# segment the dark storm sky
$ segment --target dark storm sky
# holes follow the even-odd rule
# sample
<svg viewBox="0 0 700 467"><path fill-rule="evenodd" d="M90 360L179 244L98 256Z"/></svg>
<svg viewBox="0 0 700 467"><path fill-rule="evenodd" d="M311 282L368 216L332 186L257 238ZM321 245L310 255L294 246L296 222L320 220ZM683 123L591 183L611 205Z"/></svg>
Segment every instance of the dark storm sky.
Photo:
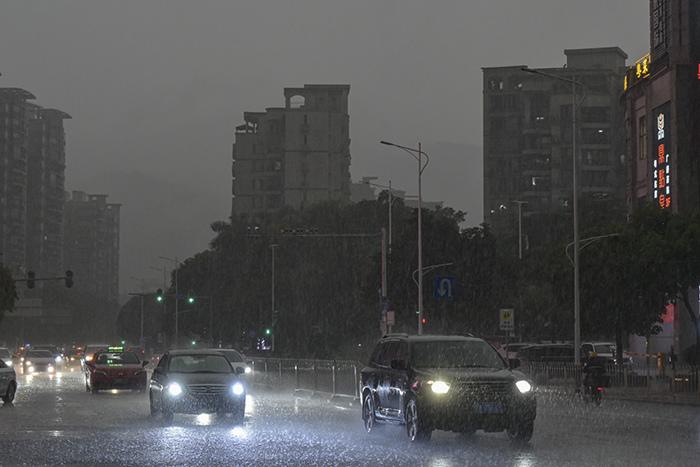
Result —
<svg viewBox="0 0 700 467"><path fill-rule="evenodd" d="M648 48L648 2L643 0L431 0L331 0L227 1L3 0L0 13L0 86L18 86L34 92L39 104L68 111L74 118L67 123L67 188L109 193L116 202L123 202L122 289L130 288L129 276L150 277L157 274L148 270L158 254L186 256L207 246L209 221L228 217L230 206L230 151L234 126L241 122L243 111L283 105L282 88L310 83L350 83L350 95L352 178L375 174L413 193L416 187L414 167L404 155L378 145L380 138L411 145L421 138L433 160L424 177L425 198L445 200L452 206L469 212L468 223L481 223L481 67L504 65L558 66L564 63L563 48L621 46L634 60Z"/></svg>

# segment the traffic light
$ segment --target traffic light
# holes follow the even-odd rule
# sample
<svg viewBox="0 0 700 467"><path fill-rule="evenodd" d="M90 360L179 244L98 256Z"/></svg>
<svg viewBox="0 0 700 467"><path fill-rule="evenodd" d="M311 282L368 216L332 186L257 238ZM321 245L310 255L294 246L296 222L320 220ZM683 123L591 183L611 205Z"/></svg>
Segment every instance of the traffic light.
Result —
<svg viewBox="0 0 700 467"><path fill-rule="evenodd" d="M422 325L426 325L428 322L427 318L423 317L422 319L421 317L421 323Z"/></svg>
<svg viewBox="0 0 700 467"><path fill-rule="evenodd" d="M187 301L190 305L191 304L195 303L195 297L190 295L191 296L188 296Z"/></svg>
<svg viewBox="0 0 700 467"><path fill-rule="evenodd" d="M27 280L26 285L27 283L27 288L32 289L35 287L35 272L33 271L28 271L27 274Z"/></svg>
<svg viewBox="0 0 700 467"><path fill-rule="evenodd" d="M194 339L192 342L191 340L191 345L194 346L196 346L196 342Z"/></svg>
<svg viewBox="0 0 700 467"><path fill-rule="evenodd" d="M272 329L270 328L266 328L265 331L265 335L269 335L268 336L272 334Z"/></svg>
<svg viewBox="0 0 700 467"><path fill-rule="evenodd" d="M74 282L73 279L73 272L72 270L69 270L65 271L65 286L66 288L70 288L72 287Z"/></svg>
<svg viewBox="0 0 700 467"><path fill-rule="evenodd" d="M156 301L160 303L163 302L164 299L163 290L159 288L156 292Z"/></svg>

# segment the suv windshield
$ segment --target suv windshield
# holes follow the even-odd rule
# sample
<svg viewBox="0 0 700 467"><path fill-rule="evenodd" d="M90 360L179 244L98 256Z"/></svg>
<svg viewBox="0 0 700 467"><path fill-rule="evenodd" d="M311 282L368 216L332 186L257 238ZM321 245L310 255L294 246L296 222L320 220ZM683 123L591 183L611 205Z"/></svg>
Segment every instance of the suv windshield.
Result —
<svg viewBox="0 0 700 467"><path fill-rule="evenodd" d="M243 362L243 358L240 353L234 350L225 350L227 351L222 351L222 352L229 361L233 363L236 362Z"/></svg>
<svg viewBox="0 0 700 467"><path fill-rule="evenodd" d="M169 371L179 373L231 373L232 369L228 360L222 355L177 355L171 357L169 365Z"/></svg>
<svg viewBox="0 0 700 467"><path fill-rule="evenodd" d="M428 342L415 342L412 347L412 366L418 368L468 368L472 367L499 368L505 367L504 361L493 348L483 341L428 341Z"/></svg>
<svg viewBox="0 0 700 467"><path fill-rule="evenodd" d="M52 356L51 352L44 350L30 350L27 355L27 358L52 358Z"/></svg>
<svg viewBox="0 0 700 467"><path fill-rule="evenodd" d="M101 364L112 365L129 364L138 364L139 360L135 353L129 352L123 353L101 353L97 354L96 364Z"/></svg>

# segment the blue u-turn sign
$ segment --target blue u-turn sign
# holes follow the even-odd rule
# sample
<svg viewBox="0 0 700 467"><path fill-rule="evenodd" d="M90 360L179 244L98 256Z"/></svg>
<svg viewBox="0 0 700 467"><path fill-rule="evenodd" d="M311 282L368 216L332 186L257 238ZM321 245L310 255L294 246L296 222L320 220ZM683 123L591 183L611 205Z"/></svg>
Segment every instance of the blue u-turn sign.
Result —
<svg viewBox="0 0 700 467"><path fill-rule="evenodd" d="M455 277L437 276L434 281L434 297L437 299L453 299L455 291Z"/></svg>

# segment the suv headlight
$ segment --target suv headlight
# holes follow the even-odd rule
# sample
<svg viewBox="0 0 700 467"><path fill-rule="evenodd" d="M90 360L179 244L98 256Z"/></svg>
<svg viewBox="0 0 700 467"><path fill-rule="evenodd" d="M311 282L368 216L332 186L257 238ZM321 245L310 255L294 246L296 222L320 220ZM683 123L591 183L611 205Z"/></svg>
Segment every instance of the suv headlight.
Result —
<svg viewBox="0 0 700 467"><path fill-rule="evenodd" d="M529 392L532 391L532 386L528 381L524 380L520 380L515 383L515 384L520 393L524 394Z"/></svg>
<svg viewBox="0 0 700 467"><path fill-rule="evenodd" d="M244 392L244 386L239 382L237 382L232 385L231 389L233 394L237 396L241 396Z"/></svg>
<svg viewBox="0 0 700 467"><path fill-rule="evenodd" d="M176 397L182 394L182 387L177 383L172 383L168 386L167 390L169 395L173 397Z"/></svg>
<svg viewBox="0 0 700 467"><path fill-rule="evenodd" d="M6 360L5 363L8 367L12 367L13 365L13 361L11 360Z"/></svg>
<svg viewBox="0 0 700 467"><path fill-rule="evenodd" d="M251 367L247 366L244 369L244 373L246 374L250 374L252 371Z"/></svg>
<svg viewBox="0 0 700 467"><path fill-rule="evenodd" d="M432 391L437 394L445 394L449 391L450 387L451 386L447 383L443 381L436 381L432 382L431 387Z"/></svg>

